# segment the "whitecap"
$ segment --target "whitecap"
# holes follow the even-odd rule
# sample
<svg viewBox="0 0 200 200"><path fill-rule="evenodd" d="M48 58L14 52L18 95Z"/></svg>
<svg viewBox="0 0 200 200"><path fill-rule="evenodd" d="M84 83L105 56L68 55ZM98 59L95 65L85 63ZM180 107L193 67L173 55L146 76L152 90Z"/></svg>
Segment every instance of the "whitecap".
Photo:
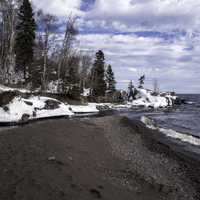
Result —
<svg viewBox="0 0 200 200"><path fill-rule="evenodd" d="M185 142L196 146L200 146L200 138L192 136L193 135L184 134L186 133L181 133L171 129L166 129L157 127L155 123L152 119L151 119L147 117L143 116L142 115L141 120L146 126L147 127L154 130L158 130L160 132L164 134L168 137L180 140L183 142Z"/></svg>
<svg viewBox="0 0 200 200"><path fill-rule="evenodd" d="M192 105L196 103L197 102L188 101L185 103Z"/></svg>

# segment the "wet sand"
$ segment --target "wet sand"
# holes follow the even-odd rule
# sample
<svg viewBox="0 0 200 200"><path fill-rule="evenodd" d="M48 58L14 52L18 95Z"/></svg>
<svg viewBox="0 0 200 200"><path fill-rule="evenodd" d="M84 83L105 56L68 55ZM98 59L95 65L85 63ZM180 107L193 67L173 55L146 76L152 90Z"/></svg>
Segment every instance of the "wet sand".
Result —
<svg viewBox="0 0 200 200"><path fill-rule="evenodd" d="M199 175L200 167L199 163L186 155L174 150L171 145L161 144L165 139L160 135L146 128L139 122L130 120L124 117L111 116L107 117L87 119L64 119L43 121L12 129L0 131L0 200L88 200L92 199L123 200L154 200L158 199L181 200L200 199L198 194L200 183L200 177Z"/></svg>

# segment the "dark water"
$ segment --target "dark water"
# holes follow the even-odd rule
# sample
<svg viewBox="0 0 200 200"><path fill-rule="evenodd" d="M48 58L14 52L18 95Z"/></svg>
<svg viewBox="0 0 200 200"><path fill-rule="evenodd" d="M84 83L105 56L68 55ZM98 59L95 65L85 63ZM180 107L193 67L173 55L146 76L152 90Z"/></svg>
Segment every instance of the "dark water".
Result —
<svg viewBox="0 0 200 200"><path fill-rule="evenodd" d="M157 116L154 118L157 123L160 124L166 128L171 128L179 132L187 133L193 135L200 137L200 95L179 95L183 98L187 100L188 104L180 106L168 113L164 115L162 114L159 116Z"/></svg>
<svg viewBox="0 0 200 200"><path fill-rule="evenodd" d="M174 108L159 110L145 110L138 109L125 113L121 113L121 115L125 115L131 119L141 119L142 115L152 119L160 128L164 128L166 130L173 130L179 133L183 139L187 134L187 143L182 140L180 140L175 137L173 132L169 140L172 141L177 151L184 152L189 156L196 160L200 161L200 147L199 143L200 137L200 94L189 95L178 95L186 100L187 104L181 105ZM194 144L193 139L198 140L198 144ZM189 134L190 139L188 139Z"/></svg>
<svg viewBox="0 0 200 200"><path fill-rule="evenodd" d="M164 128L168 129L172 129L178 132L185 133L196 136L200 137L200 96L199 94L189 95L185 94L187 95L178 95L182 98L186 99L187 103L187 104L179 106L176 107L172 109L158 110L156 111L152 110L138 110L131 112L128 113L128 117L131 118L138 118L138 120L141 116L145 116L149 117L155 121L158 126Z"/></svg>

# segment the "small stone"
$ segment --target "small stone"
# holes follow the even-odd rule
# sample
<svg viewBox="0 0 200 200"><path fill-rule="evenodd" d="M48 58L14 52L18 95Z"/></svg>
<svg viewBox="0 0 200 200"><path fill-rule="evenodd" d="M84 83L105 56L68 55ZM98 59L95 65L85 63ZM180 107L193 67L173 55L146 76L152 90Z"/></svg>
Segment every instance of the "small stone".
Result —
<svg viewBox="0 0 200 200"><path fill-rule="evenodd" d="M5 174L6 173L8 172L8 169L5 169L3 170Z"/></svg>
<svg viewBox="0 0 200 200"><path fill-rule="evenodd" d="M71 162L73 159L70 155L68 158Z"/></svg>
<svg viewBox="0 0 200 200"><path fill-rule="evenodd" d="M103 186L101 185L98 186L99 189L103 189Z"/></svg>
<svg viewBox="0 0 200 200"><path fill-rule="evenodd" d="M52 161L56 160L55 156L50 156L48 159L48 161Z"/></svg>
<svg viewBox="0 0 200 200"><path fill-rule="evenodd" d="M90 189L90 193L92 194L94 198L98 198L98 199L102 198L102 196L100 192L96 189Z"/></svg>
<svg viewBox="0 0 200 200"><path fill-rule="evenodd" d="M60 195L63 196L65 196L65 192L64 191L60 191Z"/></svg>

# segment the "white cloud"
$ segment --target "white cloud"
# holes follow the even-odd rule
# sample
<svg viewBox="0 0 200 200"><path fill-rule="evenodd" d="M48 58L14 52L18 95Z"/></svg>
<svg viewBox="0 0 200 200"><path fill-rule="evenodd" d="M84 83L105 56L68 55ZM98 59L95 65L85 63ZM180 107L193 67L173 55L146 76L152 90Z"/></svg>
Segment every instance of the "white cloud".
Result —
<svg viewBox="0 0 200 200"><path fill-rule="evenodd" d="M162 31L177 30L193 30L196 29L197 31L200 24L200 1L196 0L116 0L96 0L92 8L87 11L81 11L81 5L83 0L56 0L52 1L48 0L32 0L33 4L38 8L45 10L47 12L60 16L64 16L71 12L76 15L84 17L85 23L89 21L101 23L103 21L105 23L100 25L109 25L113 28L121 31L146 30Z"/></svg>
<svg viewBox="0 0 200 200"><path fill-rule="evenodd" d="M102 34L91 34L87 35L83 35L79 36L80 43L80 47L96 51L101 48L105 53L107 63L112 64L118 83L118 88L126 88L128 80L133 80L136 85L137 83L138 77L145 73L147 78L146 83L147 87L151 88L153 84L153 80L157 78L160 84L161 90L174 90L178 92L199 92L197 87L193 87L199 83L200 68L198 67L198 63L200 63L199 51L200 45L198 45L192 50L186 50L192 41L186 39L176 40L174 42L170 43L161 38L150 38L138 37L134 35L124 35ZM186 62L181 60L186 56ZM191 88L184 85L191 85Z"/></svg>
<svg viewBox="0 0 200 200"><path fill-rule="evenodd" d="M71 13L75 14L76 15L82 15L82 12L80 10L81 0L52 0L54 1L48 0L32 0L33 4L37 9L41 9L48 13L58 16L65 16L70 14Z"/></svg>
<svg viewBox="0 0 200 200"><path fill-rule="evenodd" d="M137 72L139 70L136 68L132 67L127 69L132 72Z"/></svg>
<svg viewBox="0 0 200 200"><path fill-rule="evenodd" d="M183 30L188 29L198 28L200 23L200 15L199 17L200 9L200 1L194 0L141 0L106 0L96 0L92 10L88 11L85 16L85 19L94 21L95 20L104 20L108 21L113 22L113 25L116 29L116 23L121 23L128 27L127 31L134 27L137 30L165 30L165 31L177 29Z"/></svg>
<svg viewBox="0 0 200 200"><path fill-rule="evenodd" d="M75 15L82 16L85 21L81 21L93 27L96 22L96 27L103 27L108 25L114 29L121 31L125 31L129 32L139 30L165 31L184 30L191 31L198 30L200 25L200 1L196 0L116 0L96 0L93 6L89 10L85 11L81 11L82 2L87 0L56 0L52 1L48 0L32 0L32 1L36 8L41 9L49 13L54 14L60 16L65 16L72 12Z"/></svg>

